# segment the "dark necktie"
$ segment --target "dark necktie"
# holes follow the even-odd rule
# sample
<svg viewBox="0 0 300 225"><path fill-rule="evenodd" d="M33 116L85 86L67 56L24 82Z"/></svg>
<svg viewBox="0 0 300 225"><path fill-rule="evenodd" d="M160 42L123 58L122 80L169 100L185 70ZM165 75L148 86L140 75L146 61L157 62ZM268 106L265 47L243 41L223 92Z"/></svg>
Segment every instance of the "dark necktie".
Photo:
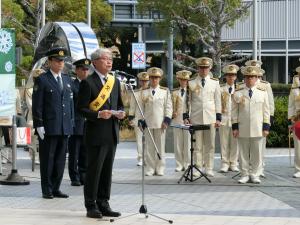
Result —
<svg viewBox="0 0 300 225"><path fill-rule="evenodd" d="M181 89L181 97L183 97L185 90L183 89Z"/></svg>
<svg viewBox="0 0 300 225"><path fill-rule="evenodd" d="M60 76L57 76L57 81L60 91L63 91L63 84Z"/></svg>
<svg viewBox="0 0 300 225"><path fill-rule="evenodd" d="M232 87L229 87L228 92L229 90L229 94L231 94L232 90Z"/></svg>
<svg viewBox="0 0 300 225"><path fill-rule="evenodd" d="M155 91L155 90L152 90L152 94L154 97Z"/></svg>
<svg viewBox="0 0 300 225"><path fill-rule="evenodd" d="M103 79L104 81L104 85L107 81L107 77L104 77Z"/></svg>
<svg viewBox="0 0 300 225"><path fill-rule="evenodd" d="M205 78L202 78L201 81L202 87L206 86L205 85Z"/></svg>
<svg viewBox="0 0 300 225"><path fill-rule="evenodd" d="M252 89L249 89L249 97L251 98L253 93Z"/></svg>

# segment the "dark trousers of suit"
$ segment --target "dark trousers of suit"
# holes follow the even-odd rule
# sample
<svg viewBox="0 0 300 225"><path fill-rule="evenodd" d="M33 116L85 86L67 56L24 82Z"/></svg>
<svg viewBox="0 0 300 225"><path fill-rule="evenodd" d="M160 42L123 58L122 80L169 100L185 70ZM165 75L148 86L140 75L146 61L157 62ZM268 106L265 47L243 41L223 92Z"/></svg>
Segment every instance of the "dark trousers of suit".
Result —
<svg viewBox="0 0 300 225"><path fill-rule="evenodd" d="M69 153L68 164L68 168L69 174L71 181L79 181L84 184L86 172L86 150L83 141L83 136L81 135L73 135L69 138L68 147Z"/></svg>
<svg viewBox="0 0 300 225"><path fill-rule="evenodd" d="M86 180L84 185L84 189L85 207L88 209L94 208L96 203L100 203L104 201L108 201L110 198L112 175L113 162L115 155L116 147L116 143L109 143L109 142L101 145L95 146L91 146L87 145L87 167Z"/></svg>
<svg viewBox="0 0 300 225"><path fill-rule="evenodd" d="M43 194L51 194L60 190L60 187L63 176L66 158L67 136L61 135L53 136L49 136L45 135L44 141L39 138L39 149L40 165L41 185Z"/></svg>

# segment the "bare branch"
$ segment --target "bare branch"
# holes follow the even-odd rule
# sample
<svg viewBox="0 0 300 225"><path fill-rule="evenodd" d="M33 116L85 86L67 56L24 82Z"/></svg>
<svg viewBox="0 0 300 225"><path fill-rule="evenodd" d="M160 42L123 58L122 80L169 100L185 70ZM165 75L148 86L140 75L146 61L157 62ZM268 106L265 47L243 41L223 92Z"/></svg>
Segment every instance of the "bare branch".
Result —
<svg viewBox="0 0 300 225"><path fill-rule="evenodd" d="M24 0L16 0L17 3L22 7L26 14L32 18L35 18L36 15L35 14L32 10L30 6L30 3Z"/></svg>
<svg viewBox="0 0 300 225"><path fill-rule="evenodd" d="M173 60L173 62L174 66L181 69L188 70L192 72L197 72L197 70L195 68L191 67L189 67L183 64L179 61L175 60Z"/></svg>

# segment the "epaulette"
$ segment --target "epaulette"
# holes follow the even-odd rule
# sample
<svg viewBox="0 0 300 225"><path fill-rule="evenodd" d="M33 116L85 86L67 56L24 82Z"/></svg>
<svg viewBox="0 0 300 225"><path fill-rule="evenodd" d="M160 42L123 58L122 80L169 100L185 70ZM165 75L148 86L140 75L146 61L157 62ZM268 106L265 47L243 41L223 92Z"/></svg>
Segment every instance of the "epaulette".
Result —
<svg viewBox="0 0 300 225"><path fill-rule="evenodd" d="M135 89L134 92L138 92L142 90L143 89Z"/></svg>
<svg viewBox="0 0 300 225"><path fill-rule="evenodd" d="M167 89L169 88L160 86L158 87L164 90L169 90Z"/></svg>
<svg viewBox="0 0 300 225"><path fill-rule="evenodd" d="M259 86L258 85L257 89L262 91L266 91L266 88Z"/></svg>
<svg viewBox="0 0 300 225"><path fill-rule="evenodd" d="M210 77L210 79L217 81L219 81L219 79L218 78Z"/></svg>
<svg viewBox="0 0 300 225"><path fill-rule="evenodd" d="M175 88L171 91L174 92L172 91L177 91L181 88L179 87L177 88Z"/></svg>
<svg viewBox="0 0 300 225"><path fill-rule="evenodd" d="M261 80L259 81L266 84L270 83L268 81Z"/></svg>
<svg viewBox="0 0 300 225"><path fill-rule="evenodd" d="M196 77L194 77L189 80L190 81L192 81L196 79Z"/></svg>
<svg viewBox="0 0 300 225"><path fill-rule="evenodd" d="M226 83L222 83L221 85L220 83L220 87L222 87L226 86Z"/></svg>
<svg viewBox="0 0 300 225"><path fill-rule="evenodd" d="M293 86L290 88L295 89L300 88L300 86L294 86L293 88Z"/></svg>

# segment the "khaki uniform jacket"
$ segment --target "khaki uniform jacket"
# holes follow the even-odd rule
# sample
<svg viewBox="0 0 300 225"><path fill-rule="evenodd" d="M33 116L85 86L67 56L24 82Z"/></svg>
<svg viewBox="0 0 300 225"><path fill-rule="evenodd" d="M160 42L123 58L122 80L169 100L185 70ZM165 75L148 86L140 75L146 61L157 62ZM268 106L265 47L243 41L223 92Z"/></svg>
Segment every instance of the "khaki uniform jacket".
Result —
<svg viewBox="0 0 300 225"><path fill-rule="evenodd" d="M274 98L272 90L271 85L269 82L262 80L258 79L257 83L258 87L261 87L262 89L266 89L268 96L269 103L270 109L270 115L273 116L274 116L275 107L274 102Z"/></svg>
<svg viewBox="0 0 300 225"><path fill-rule="evenodd" d="M290 92L288 104L288 119L293 119L297 114L297 113L300 109L300 91L299 87L293 87Z"/></svg>
<svg viewBox="0 0 300 225"><path fill-rule="evenodd" d="M142 107L148 127L151 129L160 129L165 117L172 118L172 103L171 96L170 92L168 88L158 86L155 90L155 94L153 97L152 93L151 88L148 88L142 91L141 93Z"/></svg>
<svg viewBox="0 0 300 225"><path fill-rule="evenodd" d="M134 97L132 93L131 92L130 100L129 117L133 118L132 120L134 124L134 126L137 126L138 124L138 120L141 119L142 119L141 114L139 110L138 106ZM143 91L140 87L140 89L134 91L135 93L135 95L140 106L142 107L142 105L141 92Z"/></svg>
<svg viewBox="0 0 300 225"><path fill-rule="evenodd" d="M232 90L230 95L229 90L230 85L226 84L221 85L221 94L222 112L222 118L221 125L231 127L232 123L231 122L231 117L232 101L232 97L234 93L235 89L235 85L232 85Z"/></svg>
<svg viewBox="0 0 300 225"><path fill-rule="evenodd" d="M173 118L172 122L175 124L184 124L183 117L183 113L186 112L187 108L187 91L186 87L184 90L184 94L185 95L181 96L181 88L177 88L172 91L172 97L173 109L173 113L177 112L177 116Z"/></svg>
<svg viewBox="0 0 300 225"><path fill-rule="evenodd" d="M194 79L189 81L189 89L190 87L189 99L191 107L190 114L190 119L192 124L214 124L216 121L216 115L217 113L221 114L221 94L219 82L217 79L206 76L205 81L205 85L203 88L201 82L202 77L198 76Z"/></svg>
<svg viewBox="0 0 300 225"><path fill-rule="evenodd" d="M256 85L252 88L253 92L251 99L249 96L249 88L245 87L236 91L233 96L232 107L232 124L238 124L239 133L239 137L262 137L263 135L262 130L263 132L263 123L270 125L270 110L268 98L267 91Z"/></svg>

